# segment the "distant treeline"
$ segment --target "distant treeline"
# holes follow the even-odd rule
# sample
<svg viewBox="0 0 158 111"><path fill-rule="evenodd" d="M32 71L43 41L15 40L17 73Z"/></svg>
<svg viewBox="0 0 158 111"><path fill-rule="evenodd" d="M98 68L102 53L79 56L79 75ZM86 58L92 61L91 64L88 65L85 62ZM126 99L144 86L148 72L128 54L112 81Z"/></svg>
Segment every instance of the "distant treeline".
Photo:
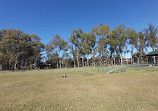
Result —
<svg viewBox="0 0 158 111"><path fill-rule="evenodd" d="M93 66L98 65L106 65L110 64L112 65L119 64L123 64L123 59L124 61L123 55L130 52L132 57L129 63L135 63L133 62L139 63L139 62L143 63L145 62L152 61L156 62L156 58L149 58L143 56L149 47L155 50L158 46L157 28L150 24L149 24L148 28L143 29L142 31L138 32L134 29L128 28L123 24L119 25L115 29L111 29L109 25L100 24L99 26L92 28L91 32L85 32L81 29L76 30L76 29L72 30L71 36L67 41L58 35L55 35L49 43L44 46L41 41L40 37L35 34L30 35L22 32L21 30L7 29L0 30L0 69L3 70L31 69L48 67L52 68L75 67ZM43 56L42 54L43 51Z"/></svg>

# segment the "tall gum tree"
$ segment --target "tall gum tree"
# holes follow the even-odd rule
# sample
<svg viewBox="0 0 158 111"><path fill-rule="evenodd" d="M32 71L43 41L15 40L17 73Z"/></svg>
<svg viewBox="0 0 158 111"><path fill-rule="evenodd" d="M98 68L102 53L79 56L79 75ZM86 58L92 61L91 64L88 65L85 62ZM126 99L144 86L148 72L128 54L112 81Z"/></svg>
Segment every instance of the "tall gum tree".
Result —
<svg viewBox="0 0 158 111"><path fill-rule="evenodd" d="M62 58L61 57L62 53L61 55L62 51L64 51L62 52L67 51L68 47L68 43L58 35L55 35L52 39L48 44L47 47L47 51L52 51L54 56L55 55L56 55L58 59L57 60L56 62L57 68L60 67L61 69L62 65L62 59L61 61ZM46 52L49 54L51 54L51 52ZM59 66L58 65L59 63Z"/></svg>
<svg viewBox="0 0 158 111"><path fill-rule="evenodd" d="M99 54L100 58L100 64L104 65L103 64L103 61L105 56L106 56L108 52L107 48L108 42L108 37L110 32L110 28L109 25L105 25L101 24L97 27L95 27L92 29L92 33L95 34L96 37L99 37L99 40L96 42L98 43L97 50Z"/></svg>
<svg viewBox="0 0 158 111"><path fill-rule="evenodd" d="M89 58L88 58L92 53L93 55L92 51L93 52L95 46L96 40L96 38L94 34L92 33L84 33L84 37L83 35L84 39L83 45L84 49L83 49L85 52L86 57L87 55L87 64L89 67L89 60L88 62Z"/></svg>
<svg viewBox="0 0 158 111"><path fill-rule="evenodd" d="M115 59L114 55L119 52L118 51L117 47L119 42L118 37L118 33L116 29L113 29L112 32L111 31L108 37L108 43L109 47L110 57L112 61L112 66L114 64L115 66Z"/></svg>
<svg viewBox="0 0 158 111"><path fill-rule="evenodd" d="M79 52L81 39L82 31L81 29L77 30L75 29L71 31L71 37L69 38L69 42L72 43L72 47L74 47L76 51L77 61L77 65L79 68Z"/></svg>
<svg viewBox="0 0 158 111"><path fill-rule="evenodd" d="M149 45L152 49L154 52L158 44L157 42L158 40L157 34L158 30L157 29L154 25L150 24L149 24L148 28L145 29L145 34L146 34ZM155 56L154 57L154 63L156 63Z"/></svg>
<svg viewBox="0 0 158 111"><path fill-rule="evenodd" d="M131 52L130 50L131 54L131 63L133 63L133 60L134 48L137 49L137 45L138 41L137 32L135 30L131 29L129 29L128 32L128 44L131 45Z"/></svg>
<svg viewBox="0 0 158 111"><path fill-rule="evenodd" d="M123 64L123 53L126 53L127 45L127 40L128 38L127 33L128 31L124 24L122 24L117 27L116 28L118 39L119 42L118 43L117 49L119 54L120 54L121 61L120 62L122 66Z"/></svg>

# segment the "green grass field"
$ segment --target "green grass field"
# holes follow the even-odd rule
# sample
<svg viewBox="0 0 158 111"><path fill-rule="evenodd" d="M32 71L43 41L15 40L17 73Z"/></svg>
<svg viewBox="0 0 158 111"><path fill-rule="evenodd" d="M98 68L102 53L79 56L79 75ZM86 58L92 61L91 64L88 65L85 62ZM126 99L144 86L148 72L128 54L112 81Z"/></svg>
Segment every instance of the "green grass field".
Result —
<svg viewBox="0 0 158 111"><path fill-rule="evenodd" d="M56 69L25 71L19 71L15 72L3 71L0 72L0 111L158 111L158 69L141 69L139 72L134 69L128 68L126 72L118 73L107 74L105 73L111 69L111 67L105 68L99 67L101 68L95 67L91 67L87 68ZM66 74L68 78L60 78L60 74ZM85 70L89 73L93 73L93 75L85 75L83 74Z"/></svg>

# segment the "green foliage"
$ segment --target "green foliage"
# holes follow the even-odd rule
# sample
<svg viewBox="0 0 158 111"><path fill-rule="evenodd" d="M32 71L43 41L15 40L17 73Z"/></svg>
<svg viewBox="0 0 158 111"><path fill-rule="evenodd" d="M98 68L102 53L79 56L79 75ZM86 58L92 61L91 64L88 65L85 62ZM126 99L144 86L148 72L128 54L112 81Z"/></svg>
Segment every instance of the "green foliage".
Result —
<svg viewBox="0 0 158 111"><path fill-rule="evenodd" d="M99 37L99 40L97 41L98 45L99 46L95 47L96 48L94 49L98 51L100 58L100 63L104 62L102 61L107 57L106 54L107 56L109 52L107 48L109 41L108 39L110 35L110 29L109 25L105 25L101 24L97 27L95 27L92 29L92 33L95 34L96 37ZM92 54L96 54L96 53L94 50L94 53Z"/></svg>
<svg viewBox="0 0 158 111"><path fill-rule="evenodd" d="M53 65L56 63L56 67L58 68L58 64L59 64L61 69L62 61L63 58L61 56L61 51L62 51L66 52L68 49L68 43L64 40L58 35L55 35L49 43L47 44L45 50L46 48L46 53L48 58L47 58L50 64Z"/></svg>
<svg viewBox="0 0 158 111"><path fill-rule="evenodd" d="M18 67L18 69L22 67L27 66L27 64L34 64L35 67L41 59L41 52L44 47L44 46L41 42L39 37L37 35L33 34L29 35L25 33L24 33L20 30L6 29L8 30L1 30L0 32L1 37L0 46L1 60L2 62L0 63L3 67L3 69L12 69L16 70Z"/></svg>
<svg viewBox="0 0 158 111"><path fill-rule="evenodd" d="M30 69L40 66L41 60L43 56L41 52L45 51L46 59L45 64L54 68L65 67L78 66L83 66L83 67L87 64L88 66L93 64L94 65L97 63L101 65L105 64L106 60L110 63L120 62L120 64L123 64L123 54L130 52L132 56L135 52L139 53L147 51L148 47L149 47L155 50L158 45L157 29L153 24L149 24L148 28L146 28L140 32L136 32L136 30L126 27L125 24L121 24L114 29L111 29L109 25L100 24L96 27L92 28L91 32L85 32L81 29L75 29L71 31L71 35L68 42L58 35L55 35L49 43L44 46L41 42L40 37L35 34L31 34L23 33L21 30L7 29L0 30L0 66L4 69L13 70L20 69L28 67ZM141 57L138 55L138 62ZM73 65L71 64L73 60ZM155 62L155 57L154 60Z"/></svg>
<svg viewBox="0 0 158 111"><path fill-rule="evenodd" d="M150 45L150 46L153 50L157 47L158 43L158 38L157 33L158 31L156 27L155 27L151 24L149 24L148 28L145 29L145 31L146 37L148 41L148 45Z"/></svg>

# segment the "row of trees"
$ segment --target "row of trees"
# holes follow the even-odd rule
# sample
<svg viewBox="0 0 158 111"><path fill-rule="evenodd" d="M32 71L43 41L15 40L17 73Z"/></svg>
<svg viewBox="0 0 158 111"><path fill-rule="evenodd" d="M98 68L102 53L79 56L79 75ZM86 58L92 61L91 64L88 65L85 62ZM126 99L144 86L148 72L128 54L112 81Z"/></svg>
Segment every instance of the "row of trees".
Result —
<svg viewBox="0 0 158 111"><path fill-rule="evenodd" d="M20 30L9 29L5 30L0 30L0 69L13 70L25 68L29 68L30 69L44 66L56 68L69 67L78 67L83 66L81 67L92 65L105 65L109 64L113 65L118 64L123 64L123 58L126 53L130 52L131 54L132 64L135 59L136 55L138 63L144 61L144 59L140 59L142 55L146 52L149 47L154 51L158 46L157 28L150 24L149 24L148 28L143 29L142 31L138 32L134 29L128 28L123 24L119 25L115 29L111 29L109 25L100 24L99 26L92 28L91 32L85 32L81 29L77 30L76 29L72 30L71 35L67 41L58 35L56 35L44 46L41 42L40 38L35 34L28 34L24 33ZM46 59L45 61L42 61L42 51ZM155 56L154 58L153 57L155 63Z"/></svg>
<svg viewBox="0 0 158 111"><path fill-rule="evenodd" d="M72 65L72 60L74 64L73 66L83 67L85 66L94 65L98 64L103 65L106 63L111 63L112 65L119 64L123 65L123 55L124 55L129 52L131 53L132 61L133 62L135 58L136 55L137 59L138 64L139 63L141 57L149 47L151 47L153 51L157 48L158 42L157 32L157 28L155 27L151 24L149 24L148 28L143 29L142 31L138 32L134 29L128 28L123 24L120 25L115 28L117 29L111 29L109 25L105 25L101 24L97 27L92 28L91 32L89 33L85 32L81 29L77 30L76 29L72 30L71 35L67 42L64 40L58 35L54 36L52 40L46 45L46 51L48 59L47 58L49 65L56 64L57 68L58 68L58 64L60 64L60 68L63 66L68 66L68 61L71 57L71 67ZM154 63L155 61L155 56L154 58ZM136 50L135 52L134 54L134 50ZM142 62L144 59L140 61Z"/></svg>

